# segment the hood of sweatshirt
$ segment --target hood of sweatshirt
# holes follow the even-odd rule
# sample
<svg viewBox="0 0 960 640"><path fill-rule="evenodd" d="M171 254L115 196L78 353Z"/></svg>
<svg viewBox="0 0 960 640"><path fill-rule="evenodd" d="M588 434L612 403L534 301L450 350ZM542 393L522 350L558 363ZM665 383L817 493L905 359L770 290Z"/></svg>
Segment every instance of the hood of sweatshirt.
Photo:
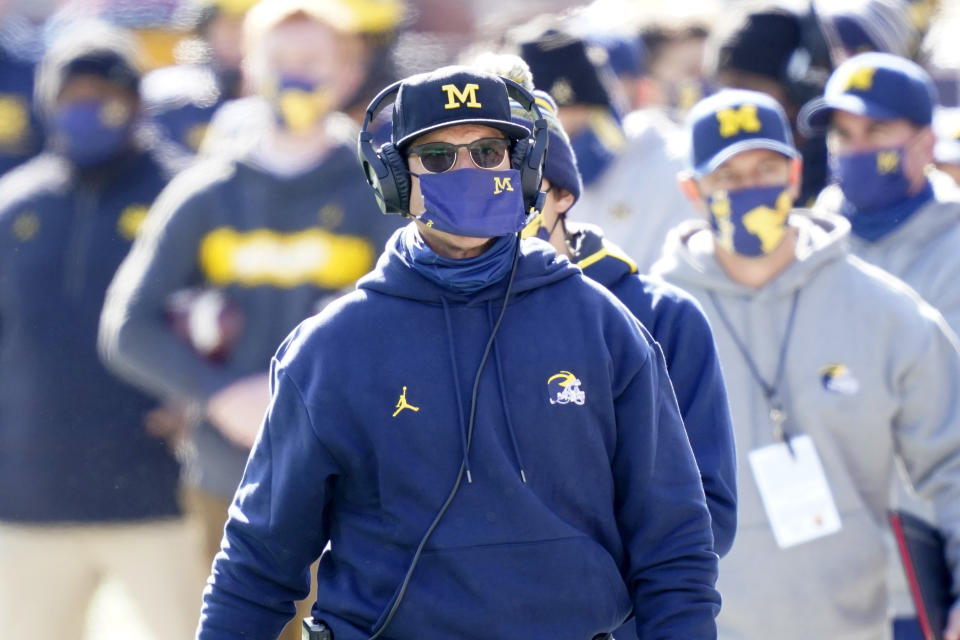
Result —
<svg viewBox="0 0 960 640"><path fill-rule="evenodd" d="M821 268L847 255L850 230L849 222L840 216L814 213L804 210L794 210L789 216L789 224L798 230L796 257L778 276L758 290L737 283L728 276L714 256L714 238L707 221L690 221L675 228L668 237L663 257L651 271L683 288L698 287L722 293L778 297L789 296L810 281Z"/></svg>
<svg viewBox="0 0 960 640"><path fill-rule="evenodd" d="M410 264L402 249L403 233L417 233L415 222L396 231L387 242L385 248L373 270L358 281L357 288L422 302L439 304L476 304L502 300L506 292L509 275L472 294L462 294L442 288L417 272ZM558 281L581 272L563 256L559 256L549 244L536 238L526 238L521 241L520 248L521 254L518 259L511 297Z"/></svg>

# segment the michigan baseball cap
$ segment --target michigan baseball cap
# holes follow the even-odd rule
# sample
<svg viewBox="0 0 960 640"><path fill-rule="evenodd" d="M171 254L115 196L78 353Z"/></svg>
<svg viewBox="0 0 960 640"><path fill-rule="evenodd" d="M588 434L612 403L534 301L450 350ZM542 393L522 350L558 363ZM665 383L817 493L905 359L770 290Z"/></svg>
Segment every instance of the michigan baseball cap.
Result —
<svg viewBox="0 0 960 640"><path fill-rule="evenodd" d="M725 89L702 100L693 107L687 120L692 139L690 164L694 175L699 177L710 173L736 154L753 149L766 149L794 158L800 156L794 146L789 124L782 108L777 101L765 93L736 89Z"/></svg>
<svg viewBox="0 0 960 640"><path fill-rule="evenodd" d="M506 84L500 77L484 73L466 66L448 66L429 72L412 76L402 81L395 99L391 135L395 146L401 149L417 137L431 131L450 126L470 124L486 125L499 130L512 139L523 139L531 136L531 131L526 127L512 121L509 95Z"/></svg>
<svg viewBox="0 0 960 640"><path fill-rule="evenodd" d="M801 109L798 120L802 131L820 133L828 126L832 112L839 110L880 120L907 119L918 125L931 125L933 109L937 101L937 93L931 78L920 66L907 59L887 53L870 52L861 54L848 59L835 70L827 82L823 96L810 101Z"/></svg>

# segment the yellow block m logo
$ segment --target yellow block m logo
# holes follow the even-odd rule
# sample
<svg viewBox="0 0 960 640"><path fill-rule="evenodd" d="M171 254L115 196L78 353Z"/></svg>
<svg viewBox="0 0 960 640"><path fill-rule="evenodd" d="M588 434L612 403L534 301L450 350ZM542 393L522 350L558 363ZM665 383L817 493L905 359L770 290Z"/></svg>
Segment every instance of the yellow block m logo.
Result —
<svg viewBox="0 0 960 640"><path fill-rule="evenodd" d="M850 74L845 84L844 91L848 91L852 89L863 91L867 91L871 89L876 69L867 67L859 69Z"/></svg>
<svg viewBox="0 0 960 640"><path fill-rule="evenodd" d="M479 89L479 85L472 83L467 83L462 91L455 85L451 84L443 85L440 89L445 92L447 96L447 102L444 107L446 109L455 109L464 105L469 108L481 108L482 104L477 101L476 93Z"/></svg>
<svg viewBox="0 0 960 640"><path fill-rule="evenodd" d="M512 186L510 177L505 177L501 178L494 175L494 194L499 194L505 191L514 191Z"/></svg>
<svg viewBox="0 0 960 640"><path fill-rule="evenodd" d="M728 138L738 134L741 130L747 132L754 133L761 130L761 123L757 115L757 105L745 104L736 109L732 108L723 109L718 112L716 116L720 126L720 135L725 138Z"/></svg>

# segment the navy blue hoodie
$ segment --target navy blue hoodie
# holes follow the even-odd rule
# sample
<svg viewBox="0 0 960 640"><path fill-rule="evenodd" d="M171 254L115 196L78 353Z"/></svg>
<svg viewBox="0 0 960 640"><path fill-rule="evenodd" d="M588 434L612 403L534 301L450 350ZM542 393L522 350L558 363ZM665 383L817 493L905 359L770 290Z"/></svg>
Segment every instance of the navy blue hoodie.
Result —
<svg viewBox="0 0 960 640"><path fill-rule="evenodd" d="M472 384L506 290L506 278L466 298L441 289L409 267L396 246L410 226L394 235L376 268L349 294L297 328L280 348L272 365L272 403L230 511L223 549L215 561L197 636L200 640L274 637L294 612L293 601L307 595L307 566L330 543L318 569L318 599L312 613L329 624L337 640L365 640L385 613L420 541L452 489L467 449L472 482L463 484L426 546L395 616L382 638L429 640L509 638L583 640L616 629L635 609L640 637L650 640L715 638L719 595L714 588L717 562L701 483L664 366L627 309L539 239L524 240L510 304L479 382L476 422L471 441L466 434Z"/></svg>
<svg viewBox="0 0 960 640"><path fill-rule="evenodd" d="M650 332L662 349L690 442L698 464L712 521L715 551L722 557L732 548L737 523L736 451L725 385L710 324L696 300L680 288L655 279L638 275L636 266L622 250L605 238L597 226L584 224L575 226L572 244L574 261L587 276L603 285L617 297Z"/></svg>
<svg viewBox="0 0 960 640"><path fill-rule="evenodd" d="M41 155L6 175L0 183L0 488L0 520L35 523L127 520L178 515L177 494L179 467L165 443L147 434L144 423L145 413L157 405L154 400L110 374L97 357L97 330L106 290L120 262L125 257L146 211L166 183L167 173L148 153L136 152L118 159L110 171L78 176L65 161L51 154Z"/></svg>

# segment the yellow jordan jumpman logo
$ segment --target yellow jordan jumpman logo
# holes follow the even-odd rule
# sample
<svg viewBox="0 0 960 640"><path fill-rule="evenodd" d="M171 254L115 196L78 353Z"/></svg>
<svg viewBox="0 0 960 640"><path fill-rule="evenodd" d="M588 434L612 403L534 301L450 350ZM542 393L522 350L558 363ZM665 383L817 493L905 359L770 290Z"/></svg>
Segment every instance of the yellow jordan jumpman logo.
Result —
<svg viewBox="0 0 960 640"><path fill-rule="evenodd" d="M408 403L406 399L407 386L403 386L402 392L395 406L396 410L391 417L395 417L404 409L409 409L415 412L419 412L419 407L414 406Z"/></svg>

